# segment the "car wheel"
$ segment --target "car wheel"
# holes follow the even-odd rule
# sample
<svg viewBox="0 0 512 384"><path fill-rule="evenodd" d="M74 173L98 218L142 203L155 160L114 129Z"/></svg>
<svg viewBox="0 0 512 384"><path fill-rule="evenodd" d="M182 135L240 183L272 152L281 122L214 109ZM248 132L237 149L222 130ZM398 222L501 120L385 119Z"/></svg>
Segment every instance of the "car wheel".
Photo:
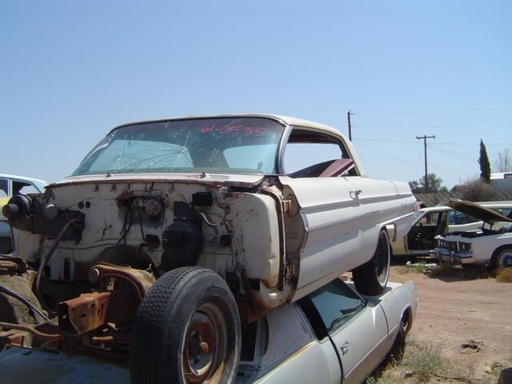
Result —
<svg viewBox="0 0 512 384"><path fill-rule="evenodd" d="M512 248L505 248L500 250L499 250L496 255L496 264L495 264L497 268L501 268L512 267Z"/></svg>
<svg viewBox="0 0 512 384"><path fill-rule="evenodd" d="M241 333L240 318L235 300L225 281L216 273L208 269L199 267L182 267L168 272L157 280L143 300L137 312L133 325L130 348L130 368L132 383L232 383L235 379L241 352Z"/></svg>
<svg viewBox="0 0 512 384"><path fill-rule="evenodd" d="M361 293L365 295L376 296L381 294L384 290L388 281L391 255L391 250L387 231L381 230L379 236L376 250L373 256L369 261L353 270L352 273L356 289Z"/></svg>
<svg viewBox="0 0 512 384"><path fill-rule="evenodd" d="M387 359L388 363L395 364L401 361L403 358L405 350L406 331L404 327L403 321L401 319L398 329L397 335L395 340L388 354Z"/></svg>

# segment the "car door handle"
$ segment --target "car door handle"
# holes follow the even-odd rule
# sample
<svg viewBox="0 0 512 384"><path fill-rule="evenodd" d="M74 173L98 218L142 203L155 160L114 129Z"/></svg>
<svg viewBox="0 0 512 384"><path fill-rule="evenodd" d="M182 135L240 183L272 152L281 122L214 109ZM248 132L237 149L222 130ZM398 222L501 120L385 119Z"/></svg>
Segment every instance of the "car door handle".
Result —
<svg viewBox="0 0 512 384"><path fill-rule="evenodd" d="M345 342L341 345L339 347L343 355L345 355L348 351L350 344L347 340L346 342Z"/></svg>
<svg viewBox="0 0 512 384"><path fill-rule="evenodd" d="M357 190L353 190L349 191L350 197L353 199L358 199L360 194L362 193L362 190L358 189Z"/></svg>

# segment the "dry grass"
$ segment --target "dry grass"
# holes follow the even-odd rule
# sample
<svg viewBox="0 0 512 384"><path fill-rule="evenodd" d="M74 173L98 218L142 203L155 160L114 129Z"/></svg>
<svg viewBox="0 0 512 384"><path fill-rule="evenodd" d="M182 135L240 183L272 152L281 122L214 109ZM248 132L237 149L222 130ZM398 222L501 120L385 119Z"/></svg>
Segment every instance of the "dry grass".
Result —
<svg viewBox="0 0 512 384"><path fill-rule="evenodd" d="M496 271L496 281L501 282L508 283L512 283L512 268L501 268Z"/></svg>
<svg viewBox="0 0 512 384"><path fill-rule="evenodd" d="M465 364L456 363L452 362L444 356L441 346L430 342L419 342L413 338L409 338L406 343L406 350L402 361L388 366L367 380L365 384L425 384L456 383L479 384L496 384L501 371L505 365L499 362L494 362L490 364L485 377L477 379L471 363Z"/></svg>
<svg viewBox="0 0 512 384"><path fill-rule="evenodd" d="M469 265L463 266L459 265L455 265L443 263L427 271L428 276L434 278L450 278L456 280L468 280L485 279L495 277L494 271L484 266L479 266Z"/></svg>
<svg viewBox="0 0 512 384"><path fill-rule="evenodd" d="M442 355L440 347L434 344L428 343L418 343L413 340L407 344L410 351L410 353L404 357L403 364L406 369L411 375L415 377L418 383L428 383L430 379L436 375L446 370L446 360Z"/></svg>
<svg viewBox="0 0 512 384"><path fill-rule="evenodd" d="M432 278L446 277L449 276L460 275L462 271L463 270L459 267L454 266L447 264L441 264L436 267L429 270L428 272L428 276Z"/></svg>
<svg viewBox="0 0 512 384"><path fill-rule="evenodd" d="M398 270L399 273L405 273L409 272L425 274L432 278L443 278L450 277L456 279L477 279L496 278L496 282L508 283L512 283L512 268L502 268L495 270L491 270L483 266L471 266L471 265L463 267L459 265L454 265L446 263L442 263L432 268L432 263L427 263L422 261L421 262L405 265Z"/></svg>

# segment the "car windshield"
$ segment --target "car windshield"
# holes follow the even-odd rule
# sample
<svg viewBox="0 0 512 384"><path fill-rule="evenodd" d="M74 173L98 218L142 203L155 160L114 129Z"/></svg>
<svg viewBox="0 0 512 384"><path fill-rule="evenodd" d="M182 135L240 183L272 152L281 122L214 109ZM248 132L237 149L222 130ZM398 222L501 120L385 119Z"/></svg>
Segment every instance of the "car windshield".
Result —
<svg viewBox="0 0 512 384"><path fill-rule="evenodd" d="M73 175L103 174L152 172L157 173L191 173L202 172L225 173L276 174L278 149L285 127L274 120L258 117L239 117L235 118L223 117L221 118L209 118L187 119L151 122L122 126L115 129L87 155Z"/></svg>

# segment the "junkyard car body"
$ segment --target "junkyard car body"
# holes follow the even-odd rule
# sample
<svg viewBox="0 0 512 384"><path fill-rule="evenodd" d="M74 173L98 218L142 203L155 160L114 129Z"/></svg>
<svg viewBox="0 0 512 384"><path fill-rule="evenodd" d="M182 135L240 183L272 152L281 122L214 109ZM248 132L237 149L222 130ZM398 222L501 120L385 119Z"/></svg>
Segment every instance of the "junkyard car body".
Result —
<svg viewBox="0 0 512 384"><path fill-rule="evenodd" d="M48 264L48 279L55 281L73 281L87 279L89 269L96 263L125 256L124 264L145 266L152 264L162 272L181 262L203 265L224 275L226 271L244 268L247 278L257 282L259 300L267 307L274 307L294 296L298 297L369 260L375 251L379 231L389 224L397 226L397 237L409 228L414 198L405 183L367 178L350 142L334 129L318 124L290 118L249 115L144 122L117 127L94 148L71 177L49 186L41 202L44 212L32 214L32 222L19 224L46 236L43 252L49 249L66 221L78 216L84 227L69 229ZM320 177L319 156L350 163L344 173L336 177ZM190 245L178 255L176 242L195 242L197 250ZM315 146L315 152L299 152L296 159L291 158L294 145L299 151ZM305 161L306 169L289 171L298 161ZM189 238L174 239L183 233L189 231ZM137 257L125 257L130 251L138 253ZM327 153L334 148L338 153Z"/></svg>
<svg viewBox="0 0 512 384"><path fill-rule="evenodd" d="M97 350L127 350L133 318L142 335L154 325L137 325L153 316L139 315L146 311L164 311L161 301L192 302L197 297L176 298L166 293L181 280L215 300L219 297L209 291L210 284L196 284L195 276L206 276L225 292L216 278L221 277L230 288L224 303L215 310L210 304L197 303L210 317L212 329L224 322L218 312L232 317L238 308L242 324L251 322L282 305L296 301L351 269L359 292L372 295L381 293L387 280L389 263L389 230L396 236L402 236L409 230L415 199L406 183L371 179L367 177L350 141L333 128L294 118L266 115L223 115L150 121L123 125L112 130L87 156L70 177L46 187L44 194L15 195L4 208L13 226L44 238L34 287L37 295L45 298L46 305L59 311L59 332L78 339L82 345ZM143 345L149 337L134 338ZM235 309L230 303L228 296L236 299ZM155 334L153 343L159 342L160 336ZM102 307L101 313L91 308ZM141 372L141 381L148 380Z"/></svg>
<svg viewBox="0 0 512 384"><path fill-rule="evenodd" d="M512 205L507 208L503 207L504 203L499 203L502 207L498 209L488 209L480 204L464 201L453 201L446 203L451 207L483 221L481 227L473 230L454 232L445 236L440 236L437 238L438 244L434 251L437 258L441 261L465 265L487 265L491 267L512 267Z"/></svg>
<svg viewBox="0 0 512 384"><path fill-rule="evenodd" d="M337 279L302 299L294 306L290 305L270 314L258 323L255 353L251 362L242 360L239 371L239 383L279 383L292 381L299 383L361 383L392 352L398 360L400 352L396 347L402 348L405 337L411 326L416 312L416 296L413 283L399 284L389 284L384 294L378 297L361 297L351 288Z"/></svg>
<svg viewBox="0 0 512 384"><path fill-rule="evenodd" d="M435 247L437 246L437 236L444 236L450 233L467 231L479 229L484 222L467 214L442 204L432 207L425 207L418 210L415 214L415 218L407 235L401 238L397 238L391 242L393 255L400 256L404 255L423 256L431 256ZM481 206L498 212L505 213L512 209L512 201L487 201L485 202L476 202Z"/></svg>
<svg viewBox="0 0 512 384"><path fill-rule="evenodd" d="M258 321L245 327L243 332L242 357L236 380L238 384L261 383L361 383L387 357L393 354L398 360L407 333L410 329L416 312L416 296L413 283L397 284L391 282L380 297L361 297L353 289L353 285L337 279L293 304L287 304L273 311ZM55 384L80 383L124 383L129 381L129 375L126 369L78 356L71 357L60 354L37 351L28 354L26 350L10 349L0 353L0 374L5 384L51 382Z"/></svg>
<svg viewBox="0 0 512 384"><path fill-rule="evenodd" d="M31 193L42 193L47 183L42 180L23 176L4 174L0 174L0 254L5 255L16 256L20 254L25 255L34 255L38 250L38 240L33 236L24 236L23 232L19 232L10 225L7 219L1 212L2 208L9 200L11 196L22 193L24 194Z"/></svg>

